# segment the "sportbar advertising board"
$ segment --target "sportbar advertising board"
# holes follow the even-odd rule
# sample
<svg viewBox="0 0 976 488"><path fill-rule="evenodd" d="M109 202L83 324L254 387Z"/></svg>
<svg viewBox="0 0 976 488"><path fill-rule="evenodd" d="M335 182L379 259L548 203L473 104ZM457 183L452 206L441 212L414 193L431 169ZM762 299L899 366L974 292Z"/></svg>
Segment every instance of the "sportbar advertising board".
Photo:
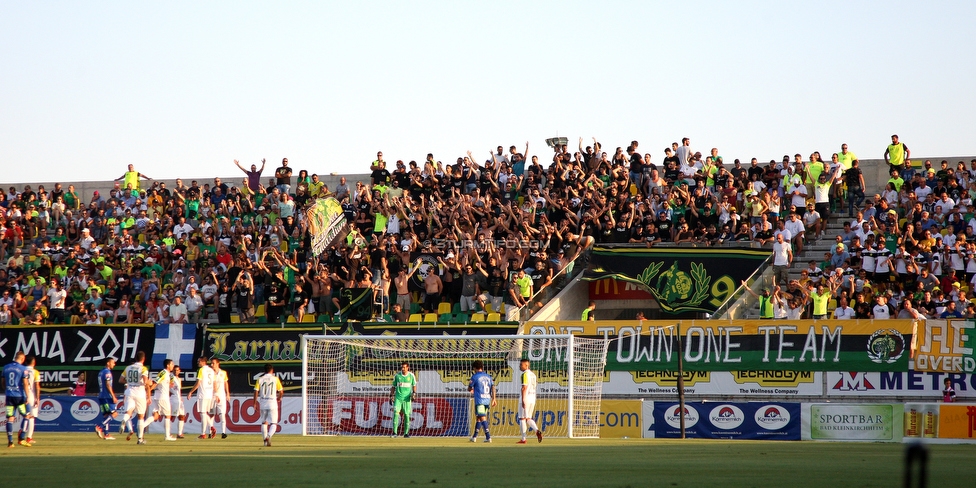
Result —
<svg viewBox="0 0 976 488"><path fill-rule="evenodd" d="M802 440L901 442L903 434L904 408L902 404L868 404L806 403L802 405L803 413Z"/></svg>

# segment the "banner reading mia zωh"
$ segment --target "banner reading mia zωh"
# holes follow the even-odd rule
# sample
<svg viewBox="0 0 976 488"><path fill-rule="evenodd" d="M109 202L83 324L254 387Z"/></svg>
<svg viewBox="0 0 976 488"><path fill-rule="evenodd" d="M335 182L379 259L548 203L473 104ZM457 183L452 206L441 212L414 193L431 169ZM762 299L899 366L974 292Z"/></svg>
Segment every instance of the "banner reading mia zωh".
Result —
<svg viewBox="0 0 976 488"><path fill-rule="evenodd" d="M729 298L741 281L747 278L768 258L770 251L749 249L662 249L597 247L593 250L591 263L584 275L584 280L592 281L610 278L637 284L645 288L657 301L664 312L674 314L689 312L713 312Z"/></svg>
<svg viewBox="0 0 976 488"><path fill-rule="evenodd" d="M154 349L154 324L116 324L112 325L58 325L0 326L0 362L5 363L12 361L15 353L20 351L37 358L37 368L41 373L41 382L45 391L66 391L74 385L80 372L101 370L109 357L115 358L120 365L133 362L137 351L144 351L150 358ZM90 375L88 384L95 387L94 374Z"/></svg>

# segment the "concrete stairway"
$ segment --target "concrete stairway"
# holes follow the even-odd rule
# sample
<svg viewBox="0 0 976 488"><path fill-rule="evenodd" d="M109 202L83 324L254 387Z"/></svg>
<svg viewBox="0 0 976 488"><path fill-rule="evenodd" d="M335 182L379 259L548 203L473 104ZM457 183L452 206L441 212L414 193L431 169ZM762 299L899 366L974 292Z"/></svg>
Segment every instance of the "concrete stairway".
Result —
<svg viewBox="0 0 976 488"><path fill-rule="evenodd" d="M827 225L822 238L818 239L809 233L802 253L794 256L793 263L789 271L790 280L800 278L802 270L808 268L808 262L812 260L818 264L824 260L824 254L832 252L836 245L836 237L843 231L844 223L854 220L848 217L846 211L834 213L827 221ZM759 319L758 301L740 318L747 319ZM770 243L763 247L771 247Z"/></svg>

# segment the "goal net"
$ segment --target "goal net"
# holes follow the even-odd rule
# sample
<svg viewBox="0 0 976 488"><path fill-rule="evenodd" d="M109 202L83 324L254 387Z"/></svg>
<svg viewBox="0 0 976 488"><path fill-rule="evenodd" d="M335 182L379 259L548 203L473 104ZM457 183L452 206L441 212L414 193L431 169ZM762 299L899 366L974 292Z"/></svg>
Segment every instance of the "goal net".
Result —
<svg viewBox="0 0 976 488"><path fill-rule="evenodd" d="M473 361L481 360L495 384L497 405L488 412L491 436L520 436L517 412L521 391L520 360L528 358L531 370L537 375L537 396L534 419L545 435L555 437L599 437L600 407L608 342L600 339L581 338L566 334L520 336L305 336L303 340L303 435L393 435L393 408L390 394L394 378L405 361L417 379L417 392L411 404L410 436L471 436L474 431L473 399L468 390ZM403 434L402 424L398 433Z"/></svg>

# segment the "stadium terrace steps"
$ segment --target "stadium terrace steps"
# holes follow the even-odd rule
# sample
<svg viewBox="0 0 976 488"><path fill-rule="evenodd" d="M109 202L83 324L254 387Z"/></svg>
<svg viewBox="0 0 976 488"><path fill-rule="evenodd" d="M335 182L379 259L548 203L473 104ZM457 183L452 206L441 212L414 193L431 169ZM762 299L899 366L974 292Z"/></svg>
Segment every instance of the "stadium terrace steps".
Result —
<svg viewBox="0 0 976 488"><path fill-rule="evenodd" d="M808 267L808 261L813 260L819 263L823 260L824 253L832 251L836 243L835 239L843 231L844 223L851 220L845 212L838 212L828 218L827 225L823 237L819 239L808 238L802 253L794 256L793 262L789 270L789 276L791 280L800 278L802 270ZM759 319L758 301L749 310L745 312L741 319ZM771 247L770 243L763 247Z"/></svg>

